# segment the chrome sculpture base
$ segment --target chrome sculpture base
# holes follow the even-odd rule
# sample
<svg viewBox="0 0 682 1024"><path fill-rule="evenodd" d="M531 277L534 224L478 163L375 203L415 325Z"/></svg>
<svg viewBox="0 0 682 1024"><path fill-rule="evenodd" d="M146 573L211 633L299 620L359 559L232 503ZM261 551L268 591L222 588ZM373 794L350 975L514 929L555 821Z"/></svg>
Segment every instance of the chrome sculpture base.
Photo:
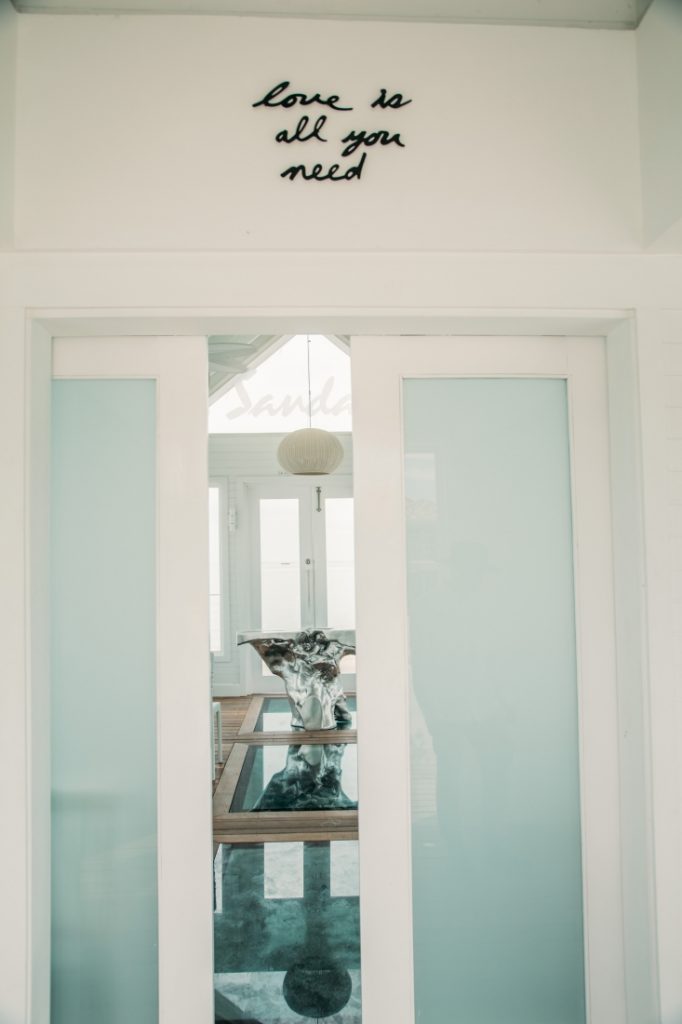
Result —
<svg viewBox="0 0 682 1024"><path fill-rule="evenodd" d="M268 633L248 632L237 634L237 644L249 643L259 654L271 672L283 679L292 712L292 726L310 731L333 729L350 723L351 717L339 679L341 659L346 655L355 653L354 630L312 630L295 633L284 633L274 636Z"/></svg>

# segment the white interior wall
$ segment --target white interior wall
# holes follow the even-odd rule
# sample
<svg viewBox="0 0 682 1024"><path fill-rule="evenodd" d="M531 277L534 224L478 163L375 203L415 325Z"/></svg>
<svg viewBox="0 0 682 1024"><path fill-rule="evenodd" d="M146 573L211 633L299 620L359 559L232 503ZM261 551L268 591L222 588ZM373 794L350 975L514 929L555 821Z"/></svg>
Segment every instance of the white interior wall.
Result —
<svg viewBox="0 0 682 1024"><path fill-rule="evenodd" d="M24 249L223 250L494 250L633 251L640 242L640 196L634 33L577 29L202 17L21 16L17 157L17 245ZM329 143L275 143L276 131L295 128L301 110L253 109L251 104L284 79L309 92L340 95L353 113L334 112L325 128ZM278 173L292 163L337 160L342 134L359 127L400 131L406 145L370 149L361 182L282 181ZM369 106L381 87L401 92L414 102L402 110L372 111Z"/></svg>
<svg viewBox="0 0 682 1024"><path fill-rule="evenodd" d="M43 18L19 17L17 253L0 252L0 445L5 488L0 509L0 601L6 683L2 690L2 769L5 846L0 944L3 967L0 1018L8 1024L46 1024L45 1005L37 995L33 1018L28 965L33 945L29 906L40 907L41 890L27 869L32 815L30 765L44 768L46 751L27 740L33 724L27 681L28 462L25 318L29 310L55 311L60 333L83 329L77 310L128 310L118 326L135 332L142 308L161 311L154 333L193 333L200 314L209 333L328 331L340 333L441 333L452 329L452 315L463 310L593 311L632 309L636 317L645 519L652 765L661 1022L682 1022L682 931L679 672L682 629L679 428L682 335L681 258L632 255L639 244L640 198L634 33L443 26L368 25L191 18ZM281 156L271 134L295 119L249 108L253 97L305 67L306 86L364 98L370 81L412 94L415 103L399 114L408 150L370 154L372 172L361 183L280 183ZM661 179L645 193L668 203L666 217L680 215L674 187L680 178L676 151L657 148ZM0 134L12 123L5 64L0 59ZM645 20L640 31L639 62L660 59L645 33L658 22ZM648 17L674 10L674 0L657 0ZM0 224L9 225L7 195L0 192Z"/></svg>
<svg viewBox="0 0 682 1024"><path fill-rule="evenodd" d="M277 462L276 451L284 434L211 434L209 438L209 476L213 479L221 479L227 482L228 507L234 511L235 529L226 531L227 549L223 557L223 595L228 600L229 648L225 648L225 657L215 657L213 668L213 691L216 696L232 696L244 694L246 690L235 642L237 632L258 629L258 623L253 622L250 582L254 569L250 562L251 540L250 510L247 502L244 487L250 479L287 478ZM352 472L352 448L350 434L337 433L344 449L344 456L336 473L350 476ZM227 516L228 508L222 514Z"/></svg>
<svg viewBox="0 0 682 1024"><path fill-rule="evenodd" d="M660 247L674 247L678 252L682 238L682 160L682 15L682 5L676 0L654 0L636 33L637 45L643 203L644 240L646 244L658 243Z"/></svg>
<svg viewBox="0 0 682 1024"><path fill-rule="evenodd" d="M0 0L0 249L11 248L14 242L14 185L16 53L18 16L9 0Z"/></svg>

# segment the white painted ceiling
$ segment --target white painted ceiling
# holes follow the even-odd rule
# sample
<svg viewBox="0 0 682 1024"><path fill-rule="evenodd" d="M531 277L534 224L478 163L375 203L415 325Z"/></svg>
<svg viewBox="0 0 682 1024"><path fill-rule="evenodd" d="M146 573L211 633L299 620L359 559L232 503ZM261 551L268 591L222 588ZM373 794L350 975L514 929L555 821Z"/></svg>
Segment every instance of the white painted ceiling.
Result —
<svg viewBox="0 0 682 1024"><path fill-rule="evenodd" d="M224 14L229 15L455 22L591 27L620 29L636 27L652 0L12 0L20 12L87 13L117 13Z"/></svg>
<svg viewBox="0 0 682 1024"><path fill-rule="evenodd" d="M213 400L225 391L226 386L236 377L254 367L268 355L278 336L274 335L216 335L208 337L209 359L209 398Z"/></svg>

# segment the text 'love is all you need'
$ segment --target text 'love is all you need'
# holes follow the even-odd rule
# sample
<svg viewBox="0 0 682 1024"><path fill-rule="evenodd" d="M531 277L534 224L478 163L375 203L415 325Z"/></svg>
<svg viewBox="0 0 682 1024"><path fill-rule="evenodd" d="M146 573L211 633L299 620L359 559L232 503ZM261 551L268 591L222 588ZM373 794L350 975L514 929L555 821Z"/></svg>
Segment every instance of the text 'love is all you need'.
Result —
<svg viewBox="0 0 682 1024"><path fill-rule="evenodd" d="M317 92L309 94L292 89L290 81L282 81L269 90L263 97L252 104L254 108L285 110L297 108L298 122L280 130L275 135L276 142L285 146L302 143L314 143L329 144L332 119L337 113L342 115L353 111L354 107L344 105L340 96L333 94L324 96ZM354 157L357 162L315 163L293 163L280 173L281 178L294 181L298 179L308 181L355 181L361 180L369 149L376 147L390 147L405 148L405 144L394 125L388 123L384 128L352 128L339 138L340 158ZM413 102L399 93L390 93L382 87L377 96L369 105L372 110L385 111L392 120L393 113ZM302 113L302 108L315 107L315 112L310 114ZM318 108L326 108L326 112L320 113Z"/></svg>

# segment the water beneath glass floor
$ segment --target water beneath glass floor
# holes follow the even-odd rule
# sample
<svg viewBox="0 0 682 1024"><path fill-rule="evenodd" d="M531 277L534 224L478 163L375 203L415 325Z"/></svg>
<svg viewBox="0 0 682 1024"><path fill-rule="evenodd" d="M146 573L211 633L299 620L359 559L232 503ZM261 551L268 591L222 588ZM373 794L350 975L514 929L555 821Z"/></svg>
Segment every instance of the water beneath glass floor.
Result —
<svg viewBox="0 0 682 1024"><path fill-rule="evenodd" d="M330 1024L361 1024L358 852L357 841L220 845L215 858L214 967L216 1021L250 1021L262 1024L293 1024L309 1020L324 1020Z"/></svg>
<svg viewBox="0 0 682 1024"><path fill-rule="evenodd" d="M355 743L305 744L267 746L251 746L245 760L230 808L230 812L249 811L357 810L358 791L357 780L357 747Z"/></svg>
<svg viewBox="0 0 682 1024"><path fill-rule="evenodd" d="M291 730L291 711L287 697L266 697L254 730L258 732L278 732ZM347 699L347 705L352 717L349 728L357 729L356 697L350 695Z"/></svg>

